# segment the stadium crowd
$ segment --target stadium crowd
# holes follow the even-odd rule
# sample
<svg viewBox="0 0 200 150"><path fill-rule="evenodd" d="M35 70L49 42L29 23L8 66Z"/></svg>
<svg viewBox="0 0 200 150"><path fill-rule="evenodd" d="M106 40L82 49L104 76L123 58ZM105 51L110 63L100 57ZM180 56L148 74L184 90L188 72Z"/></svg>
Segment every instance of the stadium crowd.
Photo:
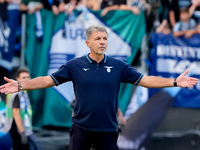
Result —
<svg viewBox="0 0 200 150"><path fill-rule="evenodd" d="M188 38L192 36L193 34L200 33L200 2L197 0L63 0L0 0L0 18L3 25L5 26L6 22L9 19L8 10L18 9L22 13L26 12L29 14L35 14L36 18L35 29L35 33L39 41L41 41L43 36L43 27L41 18L40 9L46 9L53 12L54 16L64 12L69 18L72 22L75 17L73 11L75 9L84 11L87 18L87 9L92 9L90 10L97 11L102 10L101 15L102 17L106 15L109 11L116 10L132 11L135 15L139 15L141 11L145 12L146 23L147 27L147 32L153 31L154 32L167 34L173 32L174 36L179 36L183 35Z"/></svg>

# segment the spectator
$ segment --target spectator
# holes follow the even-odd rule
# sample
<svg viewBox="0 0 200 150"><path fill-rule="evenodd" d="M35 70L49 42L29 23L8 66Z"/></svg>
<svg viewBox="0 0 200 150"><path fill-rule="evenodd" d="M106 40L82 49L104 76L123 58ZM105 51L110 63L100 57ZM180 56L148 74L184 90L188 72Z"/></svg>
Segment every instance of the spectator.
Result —
<svg viewBox="0 0 200 150"><path fill-rule="evenodd" d="M151 10L151 6L145 1L147 0L130 0L132 1L128 1L127 5L121 5L119 9L122 10L128 10L132 11L135 15L139 15L141 11L145 11L145 10L147 11L147 15L150 15Z"/></svg>
<svg viewBox="0 0 200 150"><path fill-rule="evenodd" d="M29 14L34 14L34 13L39 11L39 10L43 8L43 5L41 0L22 0L22 2L20 6L20 10L23 11L28 11Z"/></svg>
<svg viewBox="0 0 200 150"><path fill-rule="evenodd" d="M156 30L156 33L160 33L167 34L171 33L171 29L167 20L168 19L164 19L161 24Z"/></svg>
<svg viewBox="0 0 200 150"><path fill-rule="evenodd" d="M114 10L125 10L132 11L135 15L139 15L141 10L142 11L147 10L147 14L149 15L151 11L151 6L145 1L147 0L135 0L127 1L127 2L123 0L119 1L121 0L110 1L104 0L102 2L101 9L103 9L102 14L101 12L101 16L105 16L109 11Z"/></svg>
<svg viewBox="0 0 200 150"><path fill-rule="evenodd" d="M59 4L59 8L60 12L65 12L67 14L71 14L72 11L78 7L76 6L78 6L82 5L86 7L87 5L86 0L66 0L64 1Z"/></svg>
<svg viewBox="0 0 200 150"><path fill-rule="evenodd" d="M151 0L151 3L150 4L152 8L152 18L149 18L153 20L153 26L155 29L159 27L161 25L160 21L161 23L160 17L160 13L163 7L162 8L162 4L161 0Z"/></svg>
<svg viewBox="0 0 200 150"><path fill-rule="evenodd" d="M87 16L88 12L87 5L87 1L85 0L71 0L69 1L65 1L60 3L59 8L60 12L65 12L65 15L68 17L66 17L68 22L70 23L71 22L75 22L76 20L76 16L73 11L75 9L84 13L84 17L86 21L88 18Z"/></svg>
<svg viewBox="0 0 200 150"><path fill-rule="evenodd" d="M184 35L186 38L190 38L193 34L198 33L198 30L196 29L197 27L197 25L194 19L192 19L188 9L188 7L184 7L186 8L181 8L180 13L180 21L175 24L174 29L173 27L174 36L177 37Z"/></svg>
<svg viewBox="0 0 200 150"><path fill-rule="evenodd" d="M36 37L38 41L38 42L42 42L43 38L43 29L41 16L40 9L44 8L43 7L43 5L41 1L42 0L22 0L22 2L20 6L20 11L28 11L29 14L35 14L36 18L35 31Z"/></svg>
<svg viewBox="0 0 200 150"><path fill-rule="evenodd" d="M191 0L172 0L171 4L170 5L169 16L170 24L172 27L172 29L175 25L177 21L178 23L180 16L180 9L185 7L189 7L191 4Z"/></svg>
<svg viewBox="0 0 200 150"><path fill-rule="evenodd" d="M8 20L8 13L7 9L8 1L6 0L0 0L0 21L1 19L3 23L5 21Z"/></svg>
<svg viewBox="0 0 200 150"><path fill-rule="evenodd" d="M87 8L92 9L90 10L96 11L100 10L100 4L101 4L100 0L87 0Z"/></svg>
<svg viewBox="0 0 200 150"><path fill-rule="evenodd" d="M145 11L146 10L147 11L147 15L150 15L151 11L151 7L150 4L147 3L146 0L133 0L131 4L132 7L135 7L139 9L139 11Z"/></svg>
<svg viewBox="0 0 200 150"><path fill-rule="evenodd" d="M43 5L45 9L50 10L52 11L54 15L58 15L59 14L59 10L58 5L59 7L60 1L58 0L42 0Z"/></svg>
<svg viewBox="0 0 200 150"><path fill-rule="evenodd" d="M200 1L198 0L193 0L192 3L192 5L189 10L190 14L192 14L194 18L198 24L198 30L200 30Z"/></svg>
<svg viewBox="0 0 200 150"><path fill-rule="evenodd" d="M65 12L71 4L72 2L71 1L73 0L65 0L61 2L60 3L58 7L60 12Z"/></svg>
<svg viewBox="0 0 200 150"><path fill-rule="evenodd" d="M0 39L0 47L3 48L3 51L0 51L4 53L5 52L7 53L9 50L9 46L8 39L10 35L10 29L7 23L8 19L9 15L8 17L8 12L7 8L8 4L8 0L0 0L0 36L1 34ZM2 57L3 56L0 56L0 61Z"/></svg>
<svg viewBox="0 0 200 150"><path fill-rule="evenodd" d="M101 13L101 16L105 16L109 11L114 10L119 10L121 5L127 5L127 4L126 0L102 0L101 7L101 9L103 9Z"/></svg>
<svg viewBox="0 0 200 150"><path fill-rule="evenodd" d="M168 18L169 10L169 5L170 1L169 3L170 0L160 0L161 4L161 9L162 7L161 11L162 10L160 14L159 12L160 18L161 23L164 19L168 19L169 17Z"/></svg>
<svg viewBox="0 0 200 150"><path fill-rule="evenodd" d="M21 0L8 0L9 4L8 6L8 10L12 10L15 9L19 10L19 7L21 3Z"/></svg>
<svg viewBox="0 0 200 150"><path fill-rule="evenodd" d="M12 138L12 142L13 150L39 150L39 149L32 136L31 135L33 134L32 127L32 120L31 122L32 116L32 111L31 106L27 92L27 91L24 90L17 93L12 94L8 94L6 98L6 120L4 130L4 132L10 132L11 138ZM30 75L28 71L24 69L19 69L17 72L17 80L18 82L30 80Z"/></svg>
<svg viewBox="0 0 200 150"><path fill-rule="evenodd" d="M154 23L153 29L155 29L157 33L161 33L166 34L170 33L172 29L169 23L169 6L170 0L155 0L152 6L153 18L155 19L153 25Z"/></svg>

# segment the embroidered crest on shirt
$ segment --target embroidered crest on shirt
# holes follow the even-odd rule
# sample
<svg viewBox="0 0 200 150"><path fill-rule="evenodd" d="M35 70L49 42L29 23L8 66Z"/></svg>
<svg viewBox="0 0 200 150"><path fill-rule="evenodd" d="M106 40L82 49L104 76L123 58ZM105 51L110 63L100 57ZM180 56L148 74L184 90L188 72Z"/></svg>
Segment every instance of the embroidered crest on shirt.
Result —
<svg viewBox="0 0 200 150"><path fill-rule="evenodd" d="M107 68L107 72L110 73L111 72L111 68L113 68L113 66L105 66L103 67Z"/></svg>
<svg viewBox="0 0 200 150"><path fill-rule="evenodd" d="M84 71L86 71L90 70L90 68L83 68Z"/></svg>

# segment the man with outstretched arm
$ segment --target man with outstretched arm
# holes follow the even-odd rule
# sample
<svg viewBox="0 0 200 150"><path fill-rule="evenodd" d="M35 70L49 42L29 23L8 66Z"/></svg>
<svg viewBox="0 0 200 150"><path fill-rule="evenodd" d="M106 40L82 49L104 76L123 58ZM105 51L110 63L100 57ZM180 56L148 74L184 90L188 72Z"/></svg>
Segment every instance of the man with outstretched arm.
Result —
<svg viewBox="0 0 200 150"><path fill-rule="evenodd" d="M118 95L121 82L127 83L131 83L137 86L138 85L148 88L158 88L178 86L179 87L193 87L198 81L198 79L186 76L189 70L186 71L175 79L152 76L146 76L140 73L131 66L120 60L112 58L104 54L108 44L107 40L108 34L105 28L98 25L88 27L86 34L86 45L90 48L90 52L88 55L73 59L69 61L64 65L59 68L56 72L48 76L40 77L35 78L29 81L20 83L14 80L5 77L5 80L9 83L0 86L0 92L7 94L26 89L27 90L32 90L46 88L59 85L68 81L72 81L75 95L75 101L74 114L72 118L72 126L70 130L70 150L90 150L91 145L93 144L97 150L115 150L118 136L118 124L116 115L118 110Z"/></svg>

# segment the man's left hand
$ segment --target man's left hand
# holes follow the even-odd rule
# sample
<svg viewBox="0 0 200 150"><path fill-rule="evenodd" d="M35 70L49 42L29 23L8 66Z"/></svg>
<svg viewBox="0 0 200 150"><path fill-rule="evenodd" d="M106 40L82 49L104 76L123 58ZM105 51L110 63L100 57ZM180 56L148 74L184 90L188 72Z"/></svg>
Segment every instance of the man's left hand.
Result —
<svg viewBox="0 0 200 150"><path fill-rule="evenodd" d="M192 87L198 83L198 79L196 78L186 76L189 72L189 70L186 70L186 71L179 76L178 75L177 82L177 86L182 87Z"/></svg>

